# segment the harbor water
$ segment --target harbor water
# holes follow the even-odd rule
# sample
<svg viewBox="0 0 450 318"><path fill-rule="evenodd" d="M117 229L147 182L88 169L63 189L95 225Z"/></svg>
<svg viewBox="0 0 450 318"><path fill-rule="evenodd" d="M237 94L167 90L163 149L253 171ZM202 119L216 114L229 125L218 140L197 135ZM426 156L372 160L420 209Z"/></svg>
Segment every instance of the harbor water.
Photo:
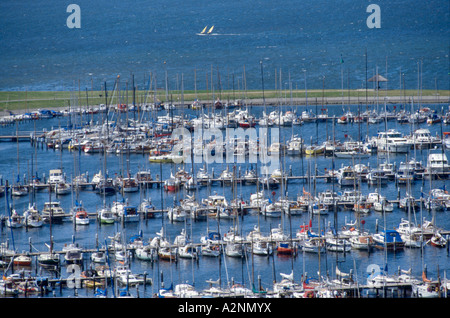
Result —
<svg viewBox="0 0 450 318"><path fill-rule="evenodd" d="M410 214L395 203L393 212L380 213L372 210L359 216L352 209L343 209L320 216L304 212L292 216L268 217L253 211L232 219L220 219L194 220L188 217L185 222L171 222L165 213L127 223L100 224L94 215L104 204L111 205L116 201L126 200L129 204L137 206L145 199L150 199L157 210L166 210L188 195L194 195L199 202L213 194L223 195L230 201L235 197L247 202L257 190L255 184L237 184L235 188L215 182L191 192L182 188L174 192L166 191L155 184L150 188L141 188L138 192L120 193L110 196L101 196L90 188L61 195L44 190L20 197L5 196L0 198L0 214L7 219L13 208L21 215L31 202L41 211L45 202L58 200L67 214L80 201L91 217L89 225L75 225L70 218L51 226L47 223L39 228L9 228L2 222L0 240L18 253L34 252L47 252L52 234L54 251L62 251L65 246L73 242L87 251L102 248L111 243L111 238L118 234L127 244L133 236L142 235L144 242L150 242L163 227L165 236L171 244L184 229L193 243L200 243L200 238L210 231L218 231L223 236L233 227L245 238L258 224L265 235L269 235L271 230L280 227L293 239L302 226L311 223L313 232L327 231L331 226L339 230L355 222L371 233L397 228L402 219L410 218L417 224L433 220L437 227L450 231L449 211L417 208ZM351 250L345 253L327 251L321 254L299 252L293 257L274 252L271 256L260 256L248 253L242 258L229 257L223 254L219 257L201 256L195 260L180 258L176 261L144 261L132 256L129 263L132 273L144 275L153 283L129 288L132 295L147 298L156 296L161 288L184 283L192 284L198 292L209 287L208 281L220 281L221 288L238 284L250 289L259 285L265 290L273 290L274 283L282 281L282 274L293 274L294 281L300 283L302 277L319 280L336 277L337 271L351 273L356 281L363 285L374 264L394 275L400 270L411 270L411 275L419 279L426 267L427 277L434 280L449 276L449 249L427 245L422 248L406 248L394 251L375 250ZM46 180L50 170L62 168L67 181L79 173L87 173L89 180L106 166L109 177L132 175L141 170L151 170L153 179L166 180L180 168L196 173L206 163L182 164L149 162L148 153L90 153L50 148L43 142L20 142L2 141L0 145L0 167L2 184L13 184L18 181L29 180L32 174ZM372 168L387 160L399 167L400 163L413 158L426 165L430 149L412 149L406 154L373 153L367 158L354 160L324 156L282 156L281 161L283 170L291 176L311 176L303 179L291 179L282 187L265 191L266 197L276 202L284 193L293 202L306 191L314 195L331 189L340 194L353 187L342 187L323 178L312 179L314 175L323 176L330 170L360 163ZM423 123L417 125L401 124L395 119L374 123L362 123L334 124L329 120L322 122L311 122L279 128L281 143L296 135L302 137L306 145L322 143L328 139L345 140L364 140L388 129L394 129L408 136L414 128L428 128L433 136L441 136L449 127L441 123L430 125ZM424 179L413 181L410 186L390 182L380 187L363 182L358 185L363 195L378 191L389 200L395 202L410 193L417 199L428 196L432 189L449 187L448 179ZM31 120L0 127L1 135L27 135L67 126L69 117L54 117L47 119ZM73 273L62 259L59 271L51 271L38 265L34 256L31 266L22 268L32 276L47 277L51 279L70 278ZM55 287L50 293L26 295L28 297L95 297L93 288L64 288ZM225 168L243 173L255 165L247 162L234 164L212 163L205 167L217 178ZM344 108L356 114L361 105L329 105L328 110L329 118L342 116ZM318 107L294 106L285 105L284 111L292 110L299 114L306 109L317 113ZM170 114L199 116L201 111L190 109L174 109ZM101 120L101 114L85 115L83 122L95 124ZM21 267L6 266L3 270L4 276L21 272ZM90 253L84 253L83 270L96 266L90 261ZM263 106L255 106L248 109L257 118L262 117ZM411 105L389 105L390 111L398 111ZM440 114L442 105L425 105ZM166 111L161 109L156 115L165 115ZM111 257L111 267L118 263ZM146 120L151 120L152 113L148 113ZM273 111L275 107L267 107L267 112Z"/></svg>

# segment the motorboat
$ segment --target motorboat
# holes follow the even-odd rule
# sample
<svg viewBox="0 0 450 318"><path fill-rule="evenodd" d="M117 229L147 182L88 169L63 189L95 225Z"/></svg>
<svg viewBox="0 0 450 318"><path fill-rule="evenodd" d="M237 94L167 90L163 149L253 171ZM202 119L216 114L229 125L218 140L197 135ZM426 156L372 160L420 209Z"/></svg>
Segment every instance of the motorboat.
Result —
<svg viewBox="0 0 450 318"><path fill-rule="evenodd" d="M123 178L120 187L123 192L137 192L139 189L139 185L136 179L131 177L126 177L128 178Z"/></svg>
<svg viewBox="0 0 450 318"><path fill-rule="evenodd" d="M303 139L297 135L295 135L288 141L287 145L287 149L286 151L288 155L300 155L302 154L303 144Z"/></svg>
<svg viewBox="0 0 450 318"><path fill-rule="evenodd" d="M239 242L227 242L225 245L225 254L230 257L234 257L243 258L245 255L245 245Z"/></svg>
<svg viewBox="0 0 450 318"><path fill-rule="evenodd" d="M437 137L433 137L431 134L430 130L426 129L418 129L413 132L413 135L408 138L410 145L411 145L416 148L420 149L425 148L433 148L435 144L436 145L440 143L440 139Z"/></svg>
<svg viewBox="0 0 450 318"><path fill-rule="evenodd" d="M352 249L370 251L373 247L374 245L373 236L367 233L361 233L357 235L353 235L349 238L349 242L350 244Z"/></svg>
<svg viewBox="0 0 450 318"><path fill-rule="evenodd" d="M253 242L252 243L251 248L251 252L256 255L267 256L272 254L273 253L273 249L270 243L271 242L269 242L265 240L257 240Z"/></svg>
<svg viewBox="0 0 450 318"><path fill-rule="evenodd" d="M65 252L64 258L68 265L69 264L81 264L83 261L83 253L81 248L75 243L70 243L72 244L65 245L63 248L63 252Z"/></svg>
<svg viewBox="0 0 450 318"><path fill-rule="evenodd" d="M84 208L81 204L76 205L72 210L72 215L73 213L74 220L77 225L88 225L90 222L88 214Z"/></svg>
<svg viewBox="0 0 450 318"><path fill-rule="evenodd" d="M393 129L389 129L388 131L383 132L379 132L376 139L377 150L381 152L398 153L407 153L412 146L408 143L408 139L402 136L401 133Z"/></svg>
<svg viewBox="0 0 450 318"><path fill-rule="evenodd" d="M112 224L115 222L116 218L113 212L109 208L105 207L104 207L97 211L97 216L101 224Z"/></svg>
<svg viewBox="0 0 450 318"><path fill-rule="evenodd" d="M341 186L353 186L357 183L357 179L355 171L352 167L348 166L347 167L343 167L338 170L337 176L338 184Z"/></svg>
<svg viewBox="0 0 450 318"><path fill-rule="evenodd" d="M405 243L402 239L399 232L395 230L386 230L381 232L380 232L373 235L373 238L375 243L375 247L380 249L384 249L385 248L388 250L400 250L404 248L405 247Z"/></svg>
<svg viewBox="0 0 450 318"><path fill-rule="evenodd" d="M141 282L135 274L133 274L129 268L125 266L119 266L114 269L115 275L119 283L123 285L130 286L135 286L139 284Z"/></svg>
<svg viewBox="0 0 450 318"><path fill-rule="evenodd" d="M42 211L42 215L45 220L50 220L55 223L63 221L61 220L65 217L65 213L59 201L53 201L51 202L45 202Z"/></svg>
<svg viewBox="0 0 450 318"><path fill-rule="evenodd" d="M170 221L173 222L184 222L188 216L185 209L182 208L184 207L179 206L175 206L170 208L169 209L167 215Z"/></svg>
<svg viewBox="0 0 450 318"><path fill-rule="evenodd" d="M123 222L138 222L140 218L140 216L137 209L137 206L131 205L127 205L123 206L123 209L119 210L118 215L119 219L123 220Z"/></svg>
<svg viewBox="0 0 450 318"><path fill-rule="evenodd" d="M92 253L90 258L92 262L97 263L106 263L106 253L102 251L97 250L97 251Z"/></svg>
<svg viewBox="0 0 450 318"><path fill-rule="evenodd" d="M449 173L450 173L450 165L447 158L446 154L443 152L437 152L433 153L429 153L427 161L426 174L437 175L445 175Z"/></svg>
<svg viewBox="0 0 450 318"><path fill-rule="evenodd" d="M49 171L49 178L48 180L49 184L54 185L54 184L65 183L65 179L63 173L61 169L53 169Z"/></svg>
<svg viewBox="0 0 450 318"><path fill-rule="evenodd" d="M72 190L71 189L71 185L65 182L54 183L54 192L58 195L63 195L70 194Z"/></svg>
<svg viewBox="0 0 450 318"><path fill-rule="evenodd" d="M386 186L388 182L388 177L384 174L383 170L379 169L372 169L366 176L368 184L378 186Z"/></svg>
<svg viewBox="0 0 450 318"><path fill-rule="evenodd" d="M135 254L138 259L145 261L153 261L157 259L157 254L156 249L153 248L149 245L145 245L141 247L135 249Z"/></svg>

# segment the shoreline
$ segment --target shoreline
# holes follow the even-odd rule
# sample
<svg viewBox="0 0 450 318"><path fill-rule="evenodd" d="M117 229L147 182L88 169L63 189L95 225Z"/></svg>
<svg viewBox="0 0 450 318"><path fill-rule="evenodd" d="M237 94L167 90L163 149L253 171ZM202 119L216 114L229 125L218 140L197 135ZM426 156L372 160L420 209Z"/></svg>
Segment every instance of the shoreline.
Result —
<svg viewBox="0 0 450 318"><path fill-rule="evenodd" d="M196 100L206 107L212 106L213 101L219 100L223 103L231 104L238 100L244 105L251 106L313 106L326 105L330 106L363 105L378 105L391 104L411 104L415 106L423 104L450 104L450 90L435 91L426 89L421 96L417 90L402 91L398 90L389 90L359 89L346 91L336 90L318 90L283 92L271 90L265 91L255 90L243 92L225 91L214 93L203 91L196 92L190 91L183 93L178 91L164 92L155 92L135 91L134 100L136 105L149 104L156 102L165 103L166 95L170 103L178 107L188 107ZM114 92L108 92L108 98L106 99L103 92L99 91L73 92L67 91L29 92L12 92L0 91L0 116L10 115L10 111L14 114L20 114L39 109L46 109L59 110L77 107L96 106L102 104L115 105L119 102L133 104L133 91L126 98L122 97L125 101L120 101L114 96Z"/></svg>

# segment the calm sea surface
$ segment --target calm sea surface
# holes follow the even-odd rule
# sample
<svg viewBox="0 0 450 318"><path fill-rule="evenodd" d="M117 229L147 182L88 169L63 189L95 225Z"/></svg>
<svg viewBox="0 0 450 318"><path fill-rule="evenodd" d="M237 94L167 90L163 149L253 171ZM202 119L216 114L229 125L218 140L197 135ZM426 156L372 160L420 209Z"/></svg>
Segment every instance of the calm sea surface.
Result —
<svg viewBox="0 0 450 318"><path fill-rule="evenodd" d="M385 0L375 1L380 8L381 28L371 29L366 25L368 1L332 1L328 0L308 1L285 0L281 3L268 0L192 1L179 0L157 1L75 1L81 8L81 29L67 28L67 2L43 1L3 1L0 5L0 38L2 45L0 52L0 90L52 90L90 88L100 89L104 81L113 82L119 73L124 79L135 73L138 87L142 88L147 85L150 71L162 85L167 70L171 88L175 88L177 75L183 74L185 89L194 89L194 74L197 73L197 89L206 89L206 76L213 70L216 89L220 78L222 88L231 88L231 76L241 80L241 88L244 76L247 88L261 89L260 61L263 61L267 88L275 88L275 70L282 71L283 84L290 76L295 86L304 87L305 71L308 87L322 88L323 80L326 88L341 88L342 81L341 72L345 75L345 87L356 88L364 87L366 72L365 52L367 51L367 73L369 78L378 73L389 79L388 88L400 88L402 76L406 88L415 89L418 85L418 62L420 61L422 87L432 89L448 89L450 17L449 2L444 0L418 1L413 3L405 0L391 1ZM196 35L205 27L215 26L211 36Z"/></svg>

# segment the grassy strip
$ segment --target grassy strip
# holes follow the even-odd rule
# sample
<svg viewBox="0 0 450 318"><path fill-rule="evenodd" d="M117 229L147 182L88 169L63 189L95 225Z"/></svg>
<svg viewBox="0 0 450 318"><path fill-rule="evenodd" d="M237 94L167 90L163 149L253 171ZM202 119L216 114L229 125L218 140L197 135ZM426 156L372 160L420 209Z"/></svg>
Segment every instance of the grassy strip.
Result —
<svg viewBox="0 0 450 318"><path fill-rule="evenodd" d="M62 91L0 91L0 111L9 110L26 110L74 106L97 105L106 103L104 91L82 91L78 92ZM233 91L229 90L221 92L217 91L213 94L209 91L198 91L186 90L182 95L181 91L171 91L167 94L168 100L178 104L184 99L186 105L197 99L206 103L218 98L223 101L233 101L237 99L260 99L264 96L261 90L237 91ZM307 97L316 99L334 97L358 97L363 100L366 95L366 90L325 90L317 89L319 90L308 90ZM263 92L266 99L281 98L305 98L306 94L304 90L282 91L268 90ZM378 95L381 99L385 96L418 96L418 90L389 90L387 91L379 91ZM135 94L135 101L137 104L146 102L151 104L155 99L154 92L138 91ZM442 100L448 100L450 96L450 90L422 90L422 96L433 96ZM133 100L133 93L129 91L127 96L125 92L121 92L121 103L126 103L127 97L130 105ZM108 104L111 104L111 98L113 95L112 104L117 104L119 101L117 92L108 91ZM156 94L156 100L163 102L167 101L165 91L158 91ZM366 96L371 97L377 96L377 92L369 89Z"/></svg>

